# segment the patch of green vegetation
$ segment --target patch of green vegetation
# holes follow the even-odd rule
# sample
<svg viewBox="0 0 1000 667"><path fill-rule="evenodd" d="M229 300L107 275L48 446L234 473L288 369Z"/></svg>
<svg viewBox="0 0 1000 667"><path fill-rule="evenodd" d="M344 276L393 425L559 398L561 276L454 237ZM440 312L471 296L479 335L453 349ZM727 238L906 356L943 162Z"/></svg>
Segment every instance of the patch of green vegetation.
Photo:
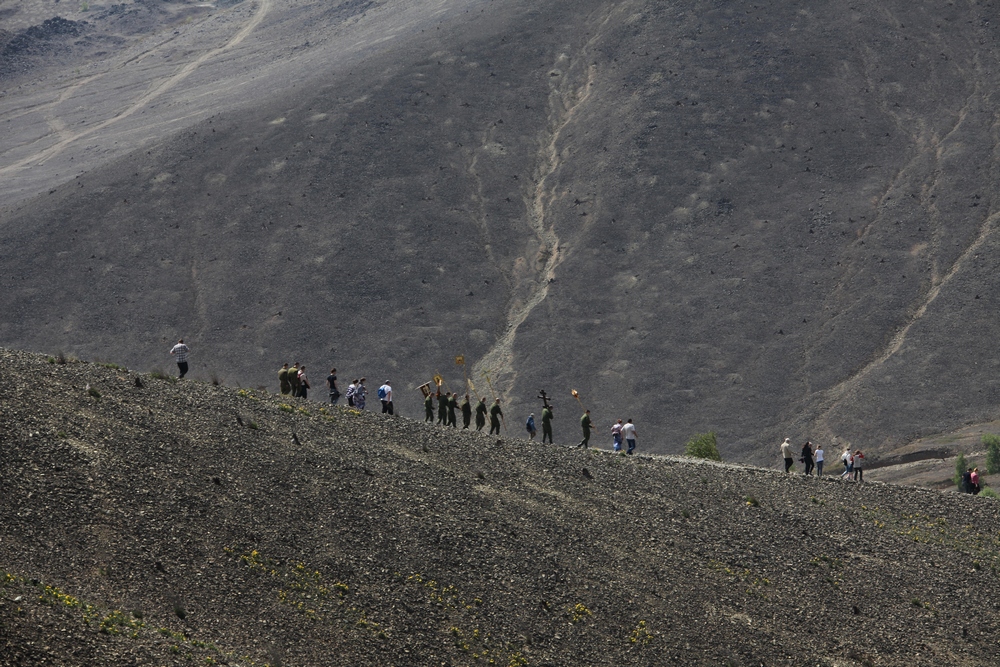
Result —
<svg viewBox="0 0 1000 667"><path fill-rule="evenodd" d="M731 567L719 561L711 560L708 563L708 569L715 571L720 572L734 581L745 585L744 593L749 596L767 599L764 588L770 586L772 582L768 578L755 574L750 570L745 568Z"/></svg>
<svg viewBox="0 0 1000 667"><path fill-rule="evenodd" d="M592 615L592 611L582 603L578 603L569 608L567 613L570 619L570 623L577 623Z"/></svg>
<svg viewBox="0 0 1000 667"><path fill-rule="evenodd" d="M153 379L164 380L173 383L177 383L177 378L168 374L164 373L162 369L155 368L150 371L149 376Z"/></svg>
<svg viewBox="0 0 1000 667"><path fill-rule="evenodd" d="M1000 495L998 495L991 487L986 487L978 494L980 498L981 497L989 498L994 499L1000 499Z"/></svg>
<svg viewBox="0 0 1000 667"><path fill-rule="evenodd" d="M713 431L708 433L694 435L687 443L685 447L685 455L692 457L718 461L722 461L721 456L718 450L716 435Z"/></svg>
<svg viewBox="0 0 1000 667"><path fill-rule="evenodd" d="M653 639L653 635L648 628L646 620L640 620L637 626L630 634L629 639L630 643L645 646Z"/></svg>
<svg viewBox="0 0 1000 667"><path fill-rule="evenodd" d="M986 469L989 474L993 474L1000 473L1000 436L993 434L984 434L981 439L982 443L986 448L987 453L986 458Z"/></svg>
<svg viewBox="0 0 1000 667"><path fill-rule="evenodd" d="M90 387L88 390L88 394L92 397L99 400L101 398L101 394L96 388Z"/></svg>
<svg viewBox="0 0 1000 667"><path fill-rule="evenodd" d="M745 497L745 501L746 505L754 507L758 507L760 504L758 500L754 496L750 495Z"/></svg>
<svg viewBox="0 0 1000 667"><path fill-rule="evenodd" d="M294 408L290 405L283 403L278 405L278 409L284 412L290 413L294 413Z"/></svg>

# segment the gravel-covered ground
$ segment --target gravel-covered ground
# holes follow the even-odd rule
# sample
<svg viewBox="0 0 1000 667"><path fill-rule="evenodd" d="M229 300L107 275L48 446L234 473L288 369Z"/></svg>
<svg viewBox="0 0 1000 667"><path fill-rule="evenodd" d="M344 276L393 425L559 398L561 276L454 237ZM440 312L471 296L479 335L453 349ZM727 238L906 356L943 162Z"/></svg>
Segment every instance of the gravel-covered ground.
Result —
<svg viewBox="0 0 1000 667"><path fill-rule="evenodd" d="M3 448L0 496L0 665L652 665L656 664L807 665L953 665L996 664L999 523L994 500L913 488L823 481L752 468L656 457L627 457L470 433L197 382L176 382L91 363L52 363L44 357L0 350L0 430Z"/></svg>

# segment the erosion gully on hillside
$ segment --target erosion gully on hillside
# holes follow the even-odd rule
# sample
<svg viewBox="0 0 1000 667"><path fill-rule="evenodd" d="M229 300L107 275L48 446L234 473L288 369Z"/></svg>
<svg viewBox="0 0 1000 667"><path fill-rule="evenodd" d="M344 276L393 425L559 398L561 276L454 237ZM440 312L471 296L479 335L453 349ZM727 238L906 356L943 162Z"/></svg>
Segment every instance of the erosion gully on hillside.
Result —
<svg viewBox="0 0 1000 667"><path fill-rule="evenodd" d="M0 352L0 526L0 665L533 665L922 665L995 664L1000 526L995 500L877 483L851 484L747 467L643 455L628 457L474 433L248 390L133 372L112 364L87 363L4 350Z"/></svg>

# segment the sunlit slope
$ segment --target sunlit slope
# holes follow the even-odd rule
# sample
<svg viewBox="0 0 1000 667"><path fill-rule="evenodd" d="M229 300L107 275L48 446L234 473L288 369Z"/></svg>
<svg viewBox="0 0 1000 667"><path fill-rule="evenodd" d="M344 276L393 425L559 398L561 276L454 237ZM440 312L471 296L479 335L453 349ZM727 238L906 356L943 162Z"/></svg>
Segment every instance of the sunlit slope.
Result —
<svg viewBox="0 0 1000 667"><path fill-rule="evenodd" d="M788 3L721 6L709 3L507 1L470 8L441 3L434 27L395 38L352 65L312 61L312 79L248 107L226 112L30 202L3 219L5 317L0 337L8 345L110 357L141 367L169 364L164 351L180 335L192 343L195 372L250 384L269 383L282 360L309 364L316 388L331 364L345 377L392 378L400 410L419 412L418 386L440 370L453 390L463 383L452 356L464 353L478 390L489 394L484 371L508 404L509 427L518 431L539 387L557 395L556 441L576 441L581 407L568 394L575 388L601 425L632 416L647 448L675 452L693 432L716 430L726 456L770 461L781 437L843 440L886 448L911 437L995 417L996 393L989 332L993 317L995 118L990 101L997 70L987 8L839 3L816 9Z"/></svg>

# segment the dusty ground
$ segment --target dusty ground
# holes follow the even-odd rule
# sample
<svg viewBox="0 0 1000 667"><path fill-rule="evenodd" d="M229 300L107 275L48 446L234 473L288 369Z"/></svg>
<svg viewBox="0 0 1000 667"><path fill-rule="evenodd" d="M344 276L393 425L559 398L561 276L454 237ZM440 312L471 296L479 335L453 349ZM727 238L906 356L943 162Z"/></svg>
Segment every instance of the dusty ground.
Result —
<svg viewBox="0 0 1000 667"><path fill-rule="evenodd" d="M454 389L465 381L452 359L462 353L478 390L489 394L486 375L518 424L533 410L540 387L557 396L557 439L573 440L580 408L568 393L576 388L601 425L630 416L661 453L679 452L691 434L715 430L726 457L773 466L781 438L824 440L833 450L847 440L882 455L924 437L998 419L1000 385L991 338L998 308L995 104L998 72L995 18L985 6L840 1L825 5L580 0L250 1L231 3L127 2L118 4L5 2L0 118L0 277L0 343L16 348L107 359L148 370L166 364L169 345L182 335L192 343L195 378L218 375L246 386L272 385L281 362L300 360L313 368L394 380L403 414L420 414L418 387L440 371Z"/></svg>
<svg viewBox="0 0 1000 667"><path fill-rule="evenodd" d="M117 368L2 351L0 355L0 427L3 431L0 496L0 665L561 665L729 664L734 665L990 665L995 662L1000 522L994 500L877 483L845 484L741 466L708 464L670 457L626 457L453 430L192 381L174 382Z"/></svg>

